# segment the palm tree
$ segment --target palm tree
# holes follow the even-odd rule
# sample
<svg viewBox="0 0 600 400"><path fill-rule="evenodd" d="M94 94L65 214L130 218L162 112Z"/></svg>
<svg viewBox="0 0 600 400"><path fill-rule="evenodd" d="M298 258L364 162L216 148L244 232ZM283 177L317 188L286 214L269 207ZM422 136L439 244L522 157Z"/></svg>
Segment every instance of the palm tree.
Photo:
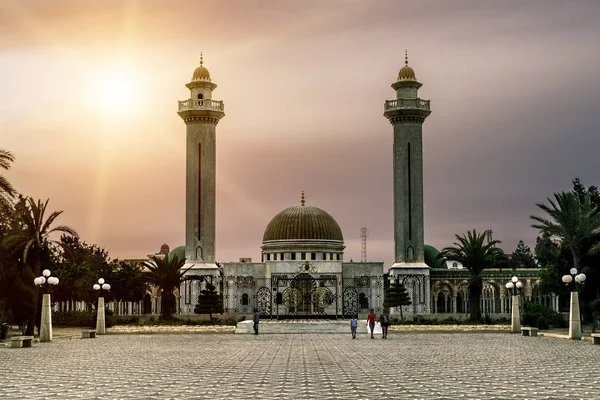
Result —
<svg viewBox="0 0 600 400"><path fill-rule="evenodd" d="M581 196L573 191L570 192L563 192L554 194L555 202L548 197L549 206L542 204L535 204L549 215L548 219L535 216L529 217L539 223L531 226L538 229L544 234L559 238L564 246L569 249L572 255L574 267L580 272L581 254L584 241L600 231L600 214L598 209L592 205L589 195L585 194ZM598 244L592 248L592 252L599 249Z"/></svg>
<svg viewBox="0 0 600 400"><path fill-rule="evenodd" d="M495 246L501 242L497 240L492 240L486 243L486 239L488 235L488 231L478 234L474 229L461 236L455 235L457 242L454 243L454 247L447 247L442 250L437 258L445 258L449 260L460 262L470 273L470 277L468 287L471 318L472 322L481 320L480 301L483 285L481 274L483 270L494 265L497 259L501 259L505 253Z"/></svg>
<svg viewBox="0 0 600 400"><path fill-rule="evenodd" d="M181 269L185 263L185 258L179 260L177 256L172 257L158 258L153 256L149 262L145 262L144 265L149 270L145 272L145 277L148 282L160 288L162 292L161 299L161 317L167 320L172 318L172 309L174 302L174 289L179 287L185 274L191 267L184 270Z"/></svg>
<svg viewBox="0 0 600 400"><path fill-rule="evenodd" d="M15 193L14 189L10 183L4 176L0 175L0 207L5 208L9 203L12 198L14 198ZM6 150L0 149L0 168L6 170L10 169L10 163L14 162L14 158L13 154Z"/></svg>
<svg viewBox="0 0 600 400"><path fill-rule="evenodd" d="M45 219L48 201L47 199L43 204L41 200L34 201L31 197L20 197L14 208L12 226L4 238L3 245L12 251L21 255L21 261L26 267L25 279L33 280L35 276L41 275L42 269L42 260L49 257L51 243L62 244L57 240L50 239L50 235L60 232L78 237L77 231L67 226L51 226L63 211L54 211ZM28 321L27 334L32 336L36 318L37 306L34 306ZM38 293L35 289L32 301L33 306L37 304Z"/></svg>

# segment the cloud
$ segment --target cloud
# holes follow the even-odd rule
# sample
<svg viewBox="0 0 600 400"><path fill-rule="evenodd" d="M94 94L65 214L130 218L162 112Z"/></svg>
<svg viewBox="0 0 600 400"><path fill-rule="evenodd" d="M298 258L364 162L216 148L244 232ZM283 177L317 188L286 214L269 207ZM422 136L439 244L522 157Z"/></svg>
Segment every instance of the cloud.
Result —
<svg viewBox="0 0 600 400"><path fill-rule="evenodd" d="M586 185L598 184L598 101L600 64L596 41L600 31L596 21L600 3L551 1L511 2L283 1L191 2L133 1L86 2L4 1L0 6L0 111L4 147L17 154L17 162L7 176L24 193L51 199L69 224L80 230L85 240L107 246L115 257L141 257L157 250L164 241L173 247L183 242L185 127L176 114L176 102L189 96L183 84L189 79L202 50L214 81L219 85L213 98L225 100L226 116L217 127L217 256L225 261L247 256L259 259L262 234L270 219L284 208L298 204L300 190L306 190L308 203L325 209L341 224L347 244L346 258L360 259L360 227L369 227L370 260L392 261L393 253L392 176L392 128L382 115L382 103L395 95L390 86L403 63L405 49L421 83L420 97L432 100L432 113L424 125L425 240L440 248L450 244L456 234L471 229L491 229L509 252L520 239L532 245L536 237L527 216L537 213L535 205L556 191L568 189L573 178L579 176ZM138 72L140 111L117 120L100 114L93 106L94 82L110 78L110 70L122 66ZM100 175L105 177L101 193L97 190Z"/></svg>

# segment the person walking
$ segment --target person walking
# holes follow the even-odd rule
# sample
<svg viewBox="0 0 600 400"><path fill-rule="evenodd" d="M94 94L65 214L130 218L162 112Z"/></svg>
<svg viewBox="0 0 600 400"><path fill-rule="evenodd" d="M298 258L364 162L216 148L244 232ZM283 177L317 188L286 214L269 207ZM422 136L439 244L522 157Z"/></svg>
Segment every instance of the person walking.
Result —
<svg viewBox="0 0 600 400"><path fill-rule="evenodd" d="M255 335L258 335L259 317L259 313L257 308L254 308L253 321L254 324L253 325L255 333Z"/></svg>
<svg viewBox="0 0 600 400"><path fill-rule="evenodd" d="M390 324L389 316L385 309L380 317L380 322L382 329L382 339L387 339L388 328Z"/></svg>
<svg viewBox="0 0 600 400"><path fill-rule="evenodd" d="M351 323L351 327L352 339L354 339L356 338L357 326L357 317L356 315L352 317Z"/></svg>
<svg viewBox="0 0 600 400"><path fill-rule="evenodd" d="M371 309L369 315L368 313L367 323L370 328L371 336L372 340L374 337L374 332L376 317L376 313L375 315L374 309Z"/></svg>

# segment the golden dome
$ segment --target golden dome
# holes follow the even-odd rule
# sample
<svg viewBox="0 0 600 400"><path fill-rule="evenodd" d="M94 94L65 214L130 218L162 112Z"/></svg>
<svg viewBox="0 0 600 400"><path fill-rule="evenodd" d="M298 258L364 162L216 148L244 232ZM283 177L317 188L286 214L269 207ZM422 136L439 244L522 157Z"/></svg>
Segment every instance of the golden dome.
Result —
<svg viewBox="0 0 600 400"><path fill-rule="evenodd" d="M408 65L408 61L407 52L405 55L405 66L401 68L398 74L398 81L416 81L416 78L414 70L410 67Z"/></svg>
<svg viewBox="0 0 600 400"><path fill-rule="evenodd" d="M270 222L265 230L263 237L263 242L274 241L299 240L330 240L343 242L343 237L341 229L335 219L325 211L319 208L305 205L304 192L302 192L302 200L300 206L286 208L274 217Z"/></svg>
<svg viewBox="0 0 600 400"><path fill-rule="evenodd" d="M193 74L192 80L196 80L200 79L205 80L209 80L210 82L210 74L208 70L204 67L203 66L203 59L202 54L201 52L200 65L200 66L196 68Z"/></svg>

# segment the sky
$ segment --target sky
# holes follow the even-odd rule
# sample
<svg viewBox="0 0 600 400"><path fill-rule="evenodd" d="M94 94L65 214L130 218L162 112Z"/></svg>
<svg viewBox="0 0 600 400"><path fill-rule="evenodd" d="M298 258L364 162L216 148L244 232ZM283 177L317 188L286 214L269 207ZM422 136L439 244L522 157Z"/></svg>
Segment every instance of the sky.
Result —
<svg viewBox="0 0 600 400"><path fill-rule="evenodd" d="M262 235L271 218L287 207L299 205L301 189L305 191L307 204L325 209L338 221L345 238L345 259L361 259L360 227L368 227L368 260L393 263L392 126L382 115L384 101L396 97L391 86L403 64L405 48L420 83L419 97L430 100L432 112L423 125L425 242L439 248L451 245L455 234L491 229L505 251L512 252L520 240L533 247L537 233L528 216L542 214L536 206L557 191L568 190L576 176L586 185L599 185L600 108L600 2L594 1L359 1L355 0L245 1L26 1L0 1L0 147L14 153L16 161L4 175L23 195L49 200L50 210L64 210L59 222L76 229L84 241L105 247L113 258L141 258L158 251L164 242L173 248L185 242L185 125L177 113L177 101L189 98L188 83L203 51L205 64L217 86L212 99L224 100L226 116L217 125L217 260L226 262L249 256L259 261Z"/></svg>

